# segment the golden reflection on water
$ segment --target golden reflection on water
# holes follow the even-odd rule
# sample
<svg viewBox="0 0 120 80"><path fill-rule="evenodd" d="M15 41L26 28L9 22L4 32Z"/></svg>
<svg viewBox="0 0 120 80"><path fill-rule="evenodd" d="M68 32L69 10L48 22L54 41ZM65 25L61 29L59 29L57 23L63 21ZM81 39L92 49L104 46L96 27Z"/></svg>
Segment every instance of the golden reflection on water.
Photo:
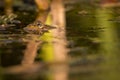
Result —
<svg viewBox="0 0 120 80"><path fill-rule="evenodd" d="M115 25L116 27L115 23L108 21L113 18L115 13L114 12L112 8L107 8L101 7L103 8L99 8L96 10L97 22L98 26L102 27L100 28L105 28L105 30L104 31L99 33L99 37L101 40L102 41L100 47L99 53L104 55L105 61L101 66L103 68L101 78L103 78L103 80L118 80L120 77L117 75L119 74L117 70L118 69L117 67L119 66L118 61L118 48L117 43L118 45L118 35L115 28L116 28Z"/></svg>
<svg viewBox="0 0 120 80"><path fill-rule="evenodd" d="M5 4L5 14L9 14L13 12L12 5L13 7L13 0L4 0Z"/></svg>
<svg viewBox="0 0 120 80"><path fill-rule="evenodd" d="M102 54L105 59L106 60L101 63L102 64L96 65L92 65L90 62L90 65L85 65L87 64L80 66L78 66L74 69L76 69L76 72L80 72L80 74L77 74L77 78L76 80L89 80L87 79L92 80L118 80L120 79L119 74L120 73L119 70L119 56L118 54L119 52L117 44L118 44L118 36L115 28L116 24L112 22L108 21L114 17L114 13L112 8L105 8L103 7L101 8L96 9L96 15L97 25L101 27L102 28L104 28L104 31L100 32L99 31L99 36L101 43L100 47L99 54ZM46 80L68 80L68 76L69 72L72 73L72 69L67 70L69 69L68 64L60 65L62 64L51 64L53 65L49 65L49 70L47 74L46 75ZM51 47L51 43L47 45L48 47L44 47L49 49L45 50L47 49L44 50L49 54L44 54L45 58L43 59L49 60L47 61L53 60L53 55L52 55L48 53L52 52L52 48L48 48L49 46L50 45ZM38 16L37 19L45 19L46 18L42 18ZM51 41L51 37L49 38L47 37L46 39ZM75 80L76 79L74 78L72 79L69 80ZM41 15L40 13L39 15ZM44 21L46 20L42 20ZM41 71L40 73L42 73ZM73 74L72 76L74 76ZM70 75L69 77L71 77ZM79 79L78 78L79 76Z"/></svg>

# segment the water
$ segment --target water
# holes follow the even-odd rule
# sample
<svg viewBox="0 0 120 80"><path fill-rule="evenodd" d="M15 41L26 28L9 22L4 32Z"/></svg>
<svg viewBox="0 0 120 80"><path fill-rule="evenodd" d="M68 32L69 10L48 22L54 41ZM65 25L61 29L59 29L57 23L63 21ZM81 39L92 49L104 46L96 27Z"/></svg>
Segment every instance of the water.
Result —
<svg viewBox="0 0 120 80"><path fill-rule="evenodd" d="M73 61L74 65L74 67L71 67L71 69L70 80L112 80L118 80L119 78L119 68L118 68L120 64L119 63L118 57L119 55L119 32L117 31L119 27L119 21L118 16L119 18L119 11L118 13L119 7L106 7L108 8L102 7L96 7L92 5L86 3L86 6L85 4L75 5L73 10L67 12L67 30L68 30L67 34L68 40L69 40L71 44L69 47L71 48L72 52L70 52L70 60ZM75 68L76 70L71 71ZM74 61L75 59L75 63ZM111 21L112 20L114 21Z"/></svg>
<svg viewBox="0 0 120 80"><path fill-rule="evenodd" d="M23 43L19 38L23 38L23 35L17 35L17 37L12 36L12 40L10 36L0 36L0 41L1 39L0 46L1 48L0 53L1 57L0 59L2 60L0 64L2 68L0 70L4 71L1 75L3 80L89 80L118 80L120 79L119 75L120 71L119 65L120 67L119 56L119 28L120 24L119 20L119 12L120 8L119 6L115 7L102 7L95 3L94 4L88 3L84 1L78 4L79 0L77 3L72 2L72 4L70 3L66 5L66 14L67 28L66 26L67 33L67 39L69 43L67 47L71 50L68 54L68 64L62 63L58 63L50 64L42 62L41 58L36 58L36 61L40 61L41 64L37 63L35 63L35 65L24 67L17 66L12 69L10 71L4 70L4 67L7 67L8 70L10 66L21 64L20 63L23 57L23 52L26 48L27 43ZM24 12L21 16L19 12L15 12L20 15L19 19L23 21L22 27L20 27L20 29L24 26L26 25L33 20L36 14L32 15L31 19L27 22L25 24L25 18L29 18L30 13ZM26 69L26 73L22 72L23 71L25 71ZM6 72L4 72L7 71L7 75ZM21 18L24 17L23 19ZM15 52L13 51L16 50Z"/></svg>

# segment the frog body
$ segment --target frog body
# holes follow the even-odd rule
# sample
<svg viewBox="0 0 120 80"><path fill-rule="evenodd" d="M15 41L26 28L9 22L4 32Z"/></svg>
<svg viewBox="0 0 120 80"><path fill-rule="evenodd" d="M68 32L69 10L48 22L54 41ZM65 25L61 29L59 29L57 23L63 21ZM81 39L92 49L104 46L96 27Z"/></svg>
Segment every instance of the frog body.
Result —
<svg viewBox="0 0 120 80"><path fill-rule="evenodd" d="M47 32L52 29L55 29L55 27L48 25L44 24L40 21L36 21L34 22L31 24L30 24L24 28L24 31L30 34L36 34L41 35L45 33L46 32Z"/></svg>

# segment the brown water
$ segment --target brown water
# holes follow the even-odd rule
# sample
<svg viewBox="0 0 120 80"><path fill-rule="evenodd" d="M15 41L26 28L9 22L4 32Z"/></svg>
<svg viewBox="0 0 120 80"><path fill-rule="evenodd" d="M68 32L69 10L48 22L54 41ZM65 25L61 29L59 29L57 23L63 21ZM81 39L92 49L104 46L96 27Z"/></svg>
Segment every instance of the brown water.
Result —
<svg viewBox="0 0 120 80"><path fill-rule="evenodd" d="M96 3L92 4L84 1L76 2L78 3L73 3L73 2L66 5L66 12L67 28L66 26L67 32L67 38L69 43L68 47L70 50L69 54L68 52L69 60L69 64L61 64L57 63L53 64L47 64L43 62L41 63L43 67L41 69L41 65L35 65L30 68L29 67L25 70L29 70L25 73L15 74L5 74L1 74L1 80L119 80L120 68L119 69L120 64L119 59L119 44L120 46L119 38L119 34L120 18L119 13L120 7L101 7ZM0 69L2 72L3 68L3 67L16 65L19 64L23 57L22 51L26 48L26 43L24 43L18 39L24 36L22 35L17 35L17 37L12 36L13 40L10 36L2 35L1 33L0 37L1 41L0 42L0 46L1 64L0 62L1 67ZM24 21L25 18L29 18L30 13L24 12L21 16L19 12L20 11L16 12L20 16L19 19L21 19L24 23L25 19ZM34 14L30 20L22 25L22 27L32 21L36 14ZM20 68L16 68L17 70ZM38 61L40 60L41 61L39 58ZM23 19L21 18L24 17Z"/></svg>

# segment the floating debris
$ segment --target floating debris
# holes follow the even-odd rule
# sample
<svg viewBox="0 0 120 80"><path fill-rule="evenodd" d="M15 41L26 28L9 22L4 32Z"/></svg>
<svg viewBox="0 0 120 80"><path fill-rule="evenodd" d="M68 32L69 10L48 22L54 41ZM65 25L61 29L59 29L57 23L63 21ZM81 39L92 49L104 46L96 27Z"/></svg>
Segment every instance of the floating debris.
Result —
<svg viewBox="0 0 120 80"><path fill-rule="evenodd" d="M16 14L10 14L8 15L4 15L0 16L0 30L6 30L6 28L8 28L12 26L16 26L16 24L20 24L21 22L21 21L14 19L18 17L17 16Z"/></svg>
<svg viewBox="0 0 120 80"><path fill-rule="evenodd" d="M84 10L82 10L77 13L80 15L85 15L89 14L88 11Z"/></svg>

